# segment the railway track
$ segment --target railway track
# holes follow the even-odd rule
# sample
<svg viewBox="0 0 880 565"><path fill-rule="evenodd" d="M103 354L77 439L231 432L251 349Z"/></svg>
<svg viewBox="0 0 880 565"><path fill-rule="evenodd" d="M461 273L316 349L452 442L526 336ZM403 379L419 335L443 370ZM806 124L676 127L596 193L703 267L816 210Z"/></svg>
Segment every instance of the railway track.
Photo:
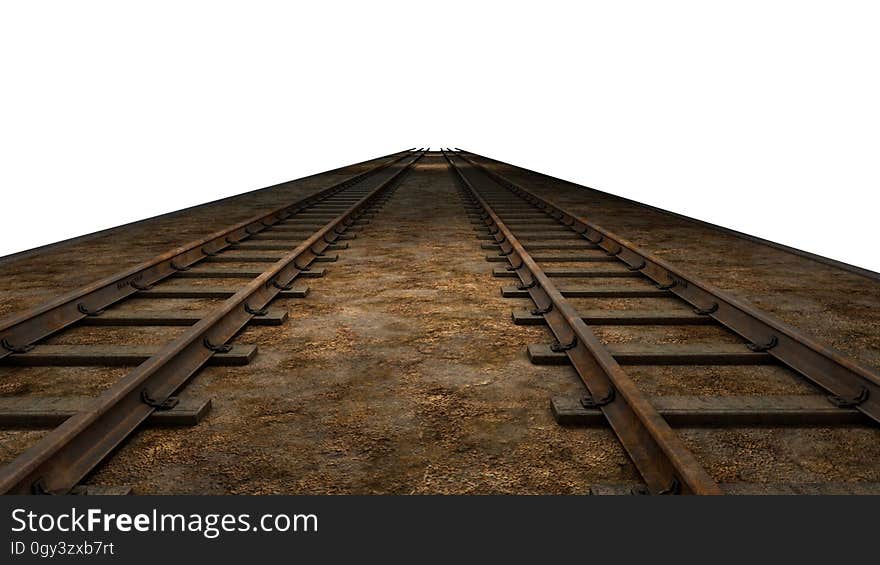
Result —
<svg viewBox="0 0 880 565"><path fill-rule="evenodd" d="M801 492L822 493L879 493L880 486L872 484L764 485L718 485L672 426L833 426L876 425L880 420L880 376L846 356L815 342L810 337L642 250L616 234L559 207L488 168L467 152L446 150L444 156L460 182L461 195L485 249L489 250L486 260L499 263L492 274L516 281L502 288L503 297L530 299L534 306L530 310L512 312L515 324L545 324L555 339L554 343L530 345L527 353L533 364L572 365L584 385L581 398L555 397L550 406L558 423L568 425L609 425L637 468L645 485L598 487L597 492L645 492L655 494L699 494ZM707 367L721 365L748 367L771 364L786 367L791 379L807 379L816 392L806 395L647 396L628 372L627 366L656 365ZM717 344L699 339L676 343L651 344L647 329L655 327L712 326L723 335ZM644 340L608 344L596 334L597 327L620 326L646 329ZM591 299L596 306L588 310L574 306L572 299Z"/></svg>
<svg viewBox="0 0 880 565"><path fill-rule="evenodd" d="M256 347L232 344L236 334L249 324L275 325L285 323L286 311L270 307L272 299L305 297L308 287L295 284L302 278L323 276L325 270L318 265L334 261L358 228L362 227L391 194L404 174L423 156L424 150L410 150L389 156L364 171L305 198L228 227L42 305L0 320L0 364L26 366L133 366L132 370L95 398L4 399L0 406L0 425L7 427L54 426L52 430L0 470L0 494L59 494L82 491L76 485L145 422L178 425L194 424L209 407L209 403L181 402L176 395L205 364L246 365L256 355ZM185 331L157 347L113 342L96 345L56 345L44 343L65 331L84 326L100 328L171 326L186 326ZM214 300L208 309L177 308L166 312L137 307L137 302L147 305L152 299ZM212 285L212 280L241 281L234 284Z"/></svg>
<svg viewBox="0 0 880 565"><path fill-rule="evenodd" d="M583 383L583 395L551 397L550 409L558 424L568 426L610 426L643 479L643 484L591 485L594 493L710 494L798 492L821 493L880 493L875 483L774 485L718 484L681 432L682 428L875 426L880 419L880 379L874 372L748 305L640 249L614 233L558 207L483 165L480 157L460 150L431 155L427 169L450 169L495 276L507 279L502 296L532 303L513 312L513 323L547 327L554 342L529 345L527 353L534 365L570 365ZM426 151L409 151L387 156L366 170L299 201L266 212L37 307L0 320L0 364L15 367L124 367L128 372L97 396L36 398L23 396L0 398L0 429L42 428L51 431L0 470L0 493L89 493L82 481L143 425L193 426L210 410L210 401L183 394L186 384L206 365L245 365L255 357L258 347L236 342L235 336L246 326L285 324L288 313L274 299L305 297L309 289L299 280L320 275L388 198ZM811 394L689 394L686 386L670 394L649 391L635 369L660 366L706 370L720 366L750 371L772 366L793 381L810 383ZM152 345L126 340L120 331L172 329L178 333ZM658 329L682 332L672 342L652 343ZM83 330L99 337L84 344L64 337ZM636 338L616 340L602 332L623 327Z"/></svg>

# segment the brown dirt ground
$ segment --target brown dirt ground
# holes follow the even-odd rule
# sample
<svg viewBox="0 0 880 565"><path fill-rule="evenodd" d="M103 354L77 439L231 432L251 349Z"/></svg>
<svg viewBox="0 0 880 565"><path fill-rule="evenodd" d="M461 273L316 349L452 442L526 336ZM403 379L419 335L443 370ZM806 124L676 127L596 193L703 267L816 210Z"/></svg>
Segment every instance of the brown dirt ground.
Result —
<svg viewBox="0 0 880 565"><path fill-rule="evenodd" d="M194 429L142 429L88 479L89 484L129 484L139 493L267 494L277 493L584 493L590 484L634 482L638 476L609 429L559 428L549 414L549 396L579 392L581 386L571 367L534 367L524 355L527 344L550 339L545 328L513 326L509 312L527 307L528 301L501 298L498 288L511 280L491 278L491 268L457 197L453 178L440 157L428 156L408 175L387 205L328 269L325 278L306 280L312 290L306 299L277 301L273 306L289 308L291 320L282 327L248 327L235 342L259 344L259 356L248 367L207 367L186 387L185 395L212 398L214 410ZM880 366L880 336L877 328L878 282L697 226L662 228L672 217L631 207L517 169L530 186L568 207L587 209L594 220L800 327L865 362ZM185 232L174 231L175 218L163 217L94 241L52 249L22 261L0 265L0 314L26 307L120 269L118 250L138 244L130 265L216 228L219 213L226 224L318 189L351 169L188 211ZM682 436L717 480L759 482L880 481L880 431L868 427L793 429L681 430ZM627 369L647 394L792 394L812 392L812 387L778 367L635 367ZM125 372L121 369L0 367L0 394L42 396L96 394ZM158 343L180 328L118 328L111 333L80 327L53 339L54 343ZM715 342L730 339L713 327L606 329L596 332L608 342L648 339L657 343L697 338ZM0 463L9 460L45 433L40 431L0 431ZM212 301L151 301L150 308L206 308ZM713 271L722 248L730 268ZM599 307L584 298L578 306Z"/></svg>

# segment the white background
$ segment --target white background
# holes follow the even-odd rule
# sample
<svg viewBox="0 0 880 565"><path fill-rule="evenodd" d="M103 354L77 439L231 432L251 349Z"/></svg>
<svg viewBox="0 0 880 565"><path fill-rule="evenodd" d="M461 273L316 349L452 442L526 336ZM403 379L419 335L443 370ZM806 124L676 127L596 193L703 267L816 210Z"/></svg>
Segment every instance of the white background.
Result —
<svg viewBox="0 0 880 565"><path fill-rule="evenodd" d="M414 146L456 146L867 268L880 270L876 228L880 182L880 12L872 2L602 2L253 2L80 2L4 2L0 11L0 207L0 255L257 188Z"/></svg>

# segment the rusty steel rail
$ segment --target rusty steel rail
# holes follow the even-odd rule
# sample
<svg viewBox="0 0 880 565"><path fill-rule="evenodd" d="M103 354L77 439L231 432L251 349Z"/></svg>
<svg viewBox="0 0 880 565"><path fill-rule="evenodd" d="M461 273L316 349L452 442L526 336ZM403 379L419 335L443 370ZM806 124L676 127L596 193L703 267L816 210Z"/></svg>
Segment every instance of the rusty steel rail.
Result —
<svg viewBox="0 0 880 565"><path fill-rule="evenodd" d="M403 163L395 164L398 170L276 262L221 304L211 310L198 322L93 400L88 408L69 418L0 470L0 493L11 494L66 493L128 437L157 409L162 408L197 371L283 289L302 273L310 269L310 264L342 235L348 226L383 193L394 185L424 153L407 154Z"/></svg>
<svg viewBox="0 0 880 565"><path fill-rule="evenodd" d="M482 218L510 265L508 269L516 273L557 339L557 349L564 350L588 391L596 407L601 409L652 493L723 494L718 486L585 323L486 200L481 195L455 161L455 157L444 152L445 157L467 191L471 200L483 210Z"/></svg>
<svg viewBox="0 0 880 565"><path fill-rule="evenodd" d="M256 216L202 238L187 243L130 268L85 286L38 306L0 319L0 359L16 353L26 352L34 343L87 317L89 312L99 311L128 297L237 243L246 239L287 218L298 211L330 196L406 158L413 153L407 151L382 157L383 161L307 197Z"/></svg>
<svg viewBox="0 0 880 565"><path fill-rule="evenodd" d="M767 353L828 392L836 405L855 408L876 422L880 422L880 375L844 354L819 343L799 330L655 256L641 249L622 237L539 196L469 157L466 151L458 150L455 154L502 186L551 215L589 242L618 257L632 269L640 272L662 288L668 290L691 305L706 313L727 328L750 342L750 349Z"/></svg>

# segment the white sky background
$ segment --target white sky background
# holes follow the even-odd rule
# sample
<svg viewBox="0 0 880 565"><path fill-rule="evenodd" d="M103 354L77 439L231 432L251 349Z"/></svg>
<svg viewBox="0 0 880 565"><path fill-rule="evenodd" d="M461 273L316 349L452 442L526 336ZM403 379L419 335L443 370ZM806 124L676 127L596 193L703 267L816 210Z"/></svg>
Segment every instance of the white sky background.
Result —
<svg viewBox="0 0 880 565"><path fill-rule="evenodd" d="M876 225L880 216L880 5L870 2L608 2L238 2L4 2L0 12L0 255L242 192L414 146L456 146L863 267L880 271Z"/></svg>

